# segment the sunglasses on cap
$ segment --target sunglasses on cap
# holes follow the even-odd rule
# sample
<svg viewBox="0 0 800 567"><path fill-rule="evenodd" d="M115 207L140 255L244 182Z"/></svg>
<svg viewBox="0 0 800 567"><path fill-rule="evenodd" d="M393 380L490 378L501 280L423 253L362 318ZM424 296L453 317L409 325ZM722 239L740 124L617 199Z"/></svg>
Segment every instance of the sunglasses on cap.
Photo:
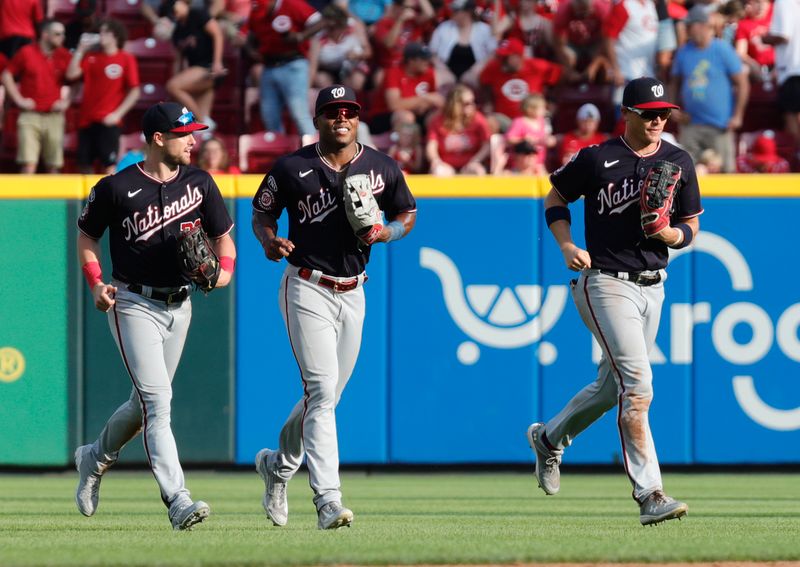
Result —
<svg viewBox="0 0 800 567"><path fill-rule="evenodd" d="M667 120L671 114L671 109L658 109L654 110L650 109L646 110L630 107L625 107L630 111L636 114L641 118L646 121L651 121L657 119L663 120Z"/></svg>
<svg viewBox="0 0 800 567"><path fill-rule="evenodd" d="M195 121L195 116L192 111L187 111L179 116L173 123L172 126L174 128L178 128L183 127Z"/></svg>
<svg viewBox="0 0 800 567"><path fill-rule="evenodd" d="M319 114L330 120L336 120L340 115L347 119L359 118L359 109L349 106L327 106L321 110Z"/></svg>

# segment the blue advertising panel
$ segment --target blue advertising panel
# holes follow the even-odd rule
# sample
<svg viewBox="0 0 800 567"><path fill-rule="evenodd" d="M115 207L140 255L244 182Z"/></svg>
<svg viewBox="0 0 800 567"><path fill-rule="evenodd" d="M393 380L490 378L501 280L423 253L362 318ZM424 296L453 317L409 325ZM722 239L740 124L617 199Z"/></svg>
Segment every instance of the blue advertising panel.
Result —
<svg viewBox="0 0 800 567"><path fill-rule="evenodd" d="M276 263L267 260L260 245L249 229L252 210L250 199L238 199L236 217L239 228L237 271L237 367L236 464L251 464L258 449L265 447L276 447L280 430L286 417L303 394L298 367L292 355L278 303L278 290L286 262ZM387 460L387 409L386 314L387 278L385 246L375 246L368 269L369 281L366 285L367 307L361 352L354 373L336 410L341 463L381 463ZM281 218L280 233L285 234L285 219Z"/></svg>
<svg viewBox="0 0 800 567"><path fill-rule="evenodd" d="M695 324L694 373L695 401L695 463L767 463L800 461L800 339L797 334L800 321L800 293L794 280L793 267L781 263L782 249L775 244L794 241L793 225L773 222L765 232L744 231L741 223L743 202L736 199L715 199L705 205L708 212L702 216L702 231L692 249L697 272L693 310ZM748 218L773 218L778 210L786 217L797 216L798 200L748 199L746 205Z"/></svg>
<svg viewBox="0 0 800 567"><path fill-rule="evenodd" d="M524 434L539 405L536 342L555 314L563 308L564 296L543 297L538 282L538 243L530 236L539 232L540 200L428 199L422 201L416 228L407 238L389 249L392 278L389 307L390 335L390 459L398 463L460 462L507 462L527 460L530 454ZM445 229L439 219L456 219L460 229L455 232Z"/></svg>

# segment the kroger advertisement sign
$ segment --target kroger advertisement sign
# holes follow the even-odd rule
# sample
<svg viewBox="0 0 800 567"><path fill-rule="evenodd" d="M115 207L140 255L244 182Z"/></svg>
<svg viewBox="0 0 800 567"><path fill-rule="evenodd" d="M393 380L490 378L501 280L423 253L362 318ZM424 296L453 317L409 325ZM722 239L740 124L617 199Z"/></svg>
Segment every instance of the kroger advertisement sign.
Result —
<svg viewBox="0 0 800 567"><path fill-rule="evenodd" d="M539 199L463 199L420 199L418 226L405 240L391 245L367 287L376 300L367 307L367 326L382 337L371 336L369 352L361 358L353 380L366 381L344 395L338 414L343 462L435 463L440 462L531 462L524 431L532 421L549 419L581 388L594 379L600 350L580 319L569 295L568 281L576 275L564 267L563 258L543 222ZM749 218L771 218L777 208L786 211L800 207L797 200L709 198L694 245L671 256L660 329L652 356L655 394L650 420L662 463L800 462L800 294L794 284L797 268L778 262L775 242L791 242L789 227L771 226L768 232L741 228L741 209L746 206ZM614 410L577 438L564 456L567 463L611 463L621 458ZM240 404L253 404L247 394L249 381L265 379L249 375L247 360L240 364ZM582 242L581 204L572 205L575 241ZM236 456L244 462L254 447L242 445ZM262 328L282 324L276 306L270 320ZM288 401L277 404L289 408L300 394L299 385ZM290 359L284 372L298 373ZM240 432L253 424L240 419ZM359 426L359 412L369 418ZM248 294L239 291L240 306Z"/></svg>

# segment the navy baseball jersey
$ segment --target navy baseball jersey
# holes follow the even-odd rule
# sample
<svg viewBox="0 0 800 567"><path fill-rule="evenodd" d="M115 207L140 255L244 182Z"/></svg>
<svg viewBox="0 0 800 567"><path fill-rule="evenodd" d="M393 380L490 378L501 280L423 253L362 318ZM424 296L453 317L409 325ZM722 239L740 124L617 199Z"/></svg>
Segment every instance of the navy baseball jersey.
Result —
<svg viewBox="0 0 800 567"><path fill-rule="evenodd" d="M176 287L190 283L180 272L176 254L178 233L200 223L211 239L223 236L234 227L219 190L212 177L205 171L192 166L179 166L174 176L163 182L146 174L139 164L134 164L115 174L101 179L91 191L78 222L79 229L87 236L99 240L108 227L113 271L113 277L123 282L159 287Z"/></svg>
<svg viewBox="0 0 800 567"><path fill-rule="evenodd" d="M326 274L339 277L351 277L363 272L369 259L370 247L362 245L356 237L346 217L342 199L344 180L353 175L366 175L370 180L373 193L381 209L390 221L400 213L416 211L416 203L396 162L384 154L360 144L355 156L347 166L340 171L333 170L318 152L317 144L312 144L278 160L270 172L266 175L253 199L253 206L256 211L268 214L277 219L286 208L289 219L288 238L294 243L295 249L287 259L292 265L321 271Z"/></svg>
<svg viewBox="0 0 800 567"><path fill-rule="evenodd" d="M703 213L695 169L689 154L676 146L662 140L654 152L644 155L632 150L620 136L600 144L582 149L567 163L550 176L551 184L565 201L572 202L583 196L585 209L584 216L586 248L590 255L593 268L627 272L666 268L668 257L668 246L658 239L645 237L641 227L639 199L641 186L652 164L659 159L677 163L682 169L681 177L676 189L671 216L673 220L684 220Z"/></svg>

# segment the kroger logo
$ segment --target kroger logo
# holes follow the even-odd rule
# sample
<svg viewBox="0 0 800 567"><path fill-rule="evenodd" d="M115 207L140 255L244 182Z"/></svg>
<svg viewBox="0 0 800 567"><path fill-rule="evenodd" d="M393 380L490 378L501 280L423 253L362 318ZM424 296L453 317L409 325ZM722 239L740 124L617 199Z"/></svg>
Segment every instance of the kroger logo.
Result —
<svg viewBox="0 0 800 567"><path fill-rule="evenodd" d="M474 365L480 358L480 346L502 349L514 349L536 344L539 362L545 366L557 361L558 351L555 345L542 340L543 336L555 326L563 313L569 293L565 285L543 286L521 284L505 288L495 285L463 285L458 268L448 256L433 248L420 248L420 266L434 272L440 278L446 307L456 325L472 340L461 343L456 352L457 359L464 365ZM650 354L652 364L691 364L693 360L693 328L710 324L711 338L715 349L721 358L734 365L752 365L764 359L776 342L782 353L791 360L800 362L800 302L791 305L779 316L776 325L761 306L747 302L736 302L722 308L712 320L711 302L671 303L670 308L670 356L668 360L657 344ZM767 404L758 394L753 375L732 376L732 387L737 401L746 415L765 428L781 431L800 430L800 408L780 409ZM744 256L732 243L717 234L701 231L690 248L672 251L670 262L690 253L705 253L717 260L728 272L733 290L745 292L753 289L752 273ZM749 340L740 343L733 334L738 326L746 326L751 332ZM600 361L600 346L593 340L593 361Z"/></svg>

